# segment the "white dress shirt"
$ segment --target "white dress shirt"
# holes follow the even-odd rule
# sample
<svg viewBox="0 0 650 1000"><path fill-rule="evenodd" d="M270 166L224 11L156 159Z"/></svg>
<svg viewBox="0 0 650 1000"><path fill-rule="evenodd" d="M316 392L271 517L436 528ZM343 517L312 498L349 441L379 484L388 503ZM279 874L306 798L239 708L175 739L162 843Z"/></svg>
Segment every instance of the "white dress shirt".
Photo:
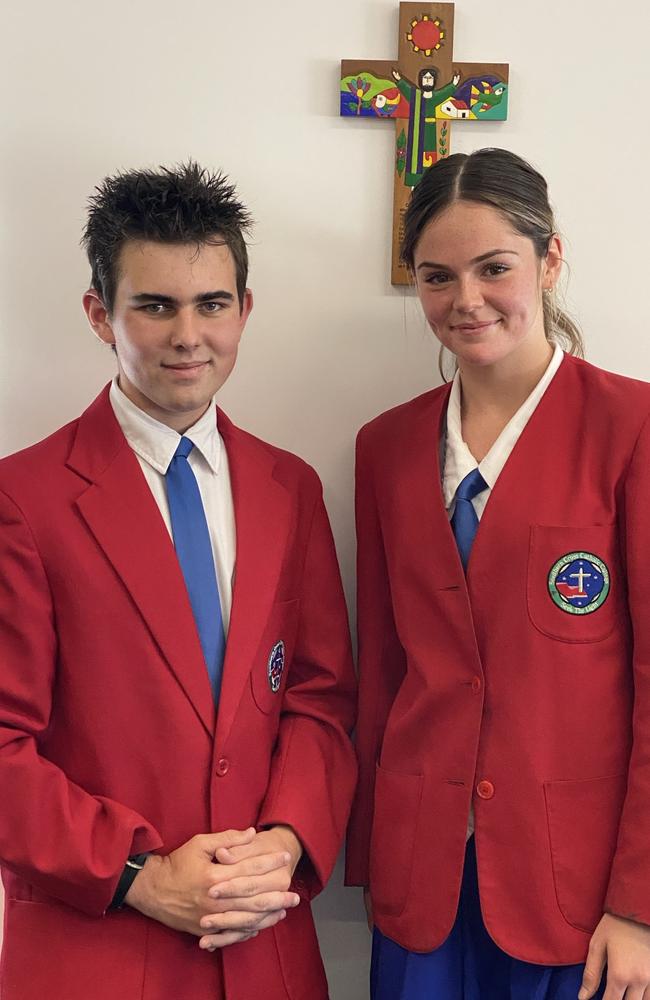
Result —
<svg viewBox="0 0 650 1000"><path fill-rule="evenodd" d="M482 460L478 464L462 437L461 410L461 392L460 371L456 372L448 401L442 482L444 501L450 519L455 507L455 495L460 482L477 467L488 487L471 500L479 522L496 482L520 436L560 366L564 356L562 349L557 344L550 362L543 376L529 395L507 424ZM468 819L467 840L474 831L474 813L472 805Z"/></svg>
<svg viewBox="0 0 650 1000"><path fill-rule="evenodd" d="M477 467L488 487L472 500L479 522L498 477L525 427L561 364L564 354L560 346L556 345L550 362L544 374L530 394L504 428L484 458L478 464L462 437L461 416L461 392L460 371L455 373L447 409L442 485L445 505L450 519L455 506L455 495L460 482Z"/></svg>
<svg viewBox="0 0 650 1000"><path fill-rule="evenodd" d="M213 399L204 415L182 435L191 440L194 446L187 459L196 478L204 508L211 542L219 591L224 630L227 637L230 617L235 566L236 542L236 530L227 454L217 427L216 405ZM173 538L167 497L165 475L181 438L179 433L148 415L127 398L120 388L116 375L110 387L110 401L117 420L130 446L135 453L169 533Z"/></svg>

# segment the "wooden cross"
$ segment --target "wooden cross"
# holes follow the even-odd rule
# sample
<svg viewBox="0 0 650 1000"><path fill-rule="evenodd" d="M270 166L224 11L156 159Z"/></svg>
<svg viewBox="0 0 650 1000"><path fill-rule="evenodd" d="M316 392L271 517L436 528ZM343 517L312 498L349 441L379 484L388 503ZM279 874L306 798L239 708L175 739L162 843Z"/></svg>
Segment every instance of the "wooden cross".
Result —
<svg viewBox="0 0 650 1000"><path fill-rule="evenodd" d="M426 169L438 160L449 155L451 126L454 120L483 121L504 121L507 116L508 82L508 64L457 63L453 59L454 3L429 3L401 2L399 6L399 44L397 61L371 60L343 60L341 64L341 116L395 119L396 147L394 182L392 261L391 283L398 285L408 284L408 270L399 260L403 215L411 192Z"/></svg>

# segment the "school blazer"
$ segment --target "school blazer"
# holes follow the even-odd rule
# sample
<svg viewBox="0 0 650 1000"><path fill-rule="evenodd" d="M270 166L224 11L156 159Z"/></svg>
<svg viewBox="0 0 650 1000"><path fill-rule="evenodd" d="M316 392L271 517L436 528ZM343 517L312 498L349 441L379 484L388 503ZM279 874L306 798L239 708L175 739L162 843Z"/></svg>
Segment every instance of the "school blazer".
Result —
<svg viewBox="0 0 650 1000"><path fill-rule="evenodd" d="M559 964L584 962L590 936L605 909L650 925L650 387L567 356L517 443L496 484L480 522L465 578L443 502L439 453L450 386L441 387L378 417L359 432L357 473L360 693L358 736L360 783L348 841L347 878L350 884L370 885L376 922L382 932L409 949L425 953L441 945L451 929L457 909L470 804L474 806L481 905L488 932L504 951L530 963ZM588 555L604 565L610 588L589 612L565 610L559 590L590 581L563 580L557 566Z"/></svg>
<svg viewBox="0 0 650 1000"><path fill-rule="evenodd" d="M316 474L300 460L236 428L222 412L217 417L230 464L237 534L236 575L221 694L217 719L193 616L173 546L140 467L113 414L106 389L82 416L39 444L0 462L0 855L7 899L0 987L1 1000L201 1000L218 996L217 956L199 950L197 938L175 932L129 909L107 912L127 855L148 851L168 853L197 833L284 823L294 827L306 850L294 883L303 900L278 926L222 952L227 1000L257 999L261 983L267 1000L327 998L327 988L308 901L328 880L344 830L355 780L355 761L347 733L353 723L354 685L347 620L335 552Z"/></svg>

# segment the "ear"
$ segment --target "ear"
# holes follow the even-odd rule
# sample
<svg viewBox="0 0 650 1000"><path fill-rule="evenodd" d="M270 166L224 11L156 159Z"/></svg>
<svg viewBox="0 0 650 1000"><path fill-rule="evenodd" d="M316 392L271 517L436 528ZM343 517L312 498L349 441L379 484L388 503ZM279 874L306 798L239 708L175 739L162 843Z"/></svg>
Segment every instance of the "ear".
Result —
<svg viewBox="0 0 650 1000"><path fill-rule="evenodd" d="M110 321L110 317L101 297L95 288L89 288L83 296L83 307L91 327L96 335L104 344L115 345L115 339Z"/></svg>
<svg viewBox="0 0 650 1000"><path fill-rule="evenodd" d="M547 253L542 262L541 276L543 289L553 289L558 283L563 262L563 247L561 239L558 234L553 234L549 242Z"/></svg>
<svg viewBox="0 0 650 1000"><path fill-rule="evenodd" d="M253 307L253 294L250 288L246 288L240 312L240 319L242 327L242 332Z"/></svg>

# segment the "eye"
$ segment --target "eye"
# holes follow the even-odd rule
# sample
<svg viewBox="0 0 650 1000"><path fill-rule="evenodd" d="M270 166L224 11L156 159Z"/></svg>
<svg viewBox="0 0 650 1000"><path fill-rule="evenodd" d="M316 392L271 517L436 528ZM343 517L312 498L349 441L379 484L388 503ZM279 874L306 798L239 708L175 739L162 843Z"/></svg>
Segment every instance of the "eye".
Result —
<svg viewBox="0 0 650 1000"><path fill-rule="evenodd" d="M485 268L484 273L490 276L497 276L508 272L510 269L507 265L499 262L489 262Z"/></svg>
<svg viewBox="0 0 650 1000"><path fill-rule="evenodd" d="M212 300L201 303L201 308L203 312L210 314L214 314L222 310L224 306L222 302Z"/></svg>
<svg viewBox="0 0 650 1000"><path fill-rule="evenodd" d="M432 285L442 285L446 283L450 280L449 274L445 272L440 271L436 272L432 272L425 277L425 283Z"/></svg>
<svg viewBox="0 0 650 1000"><path fill-rule="evenodd" d="M149 315L161 315L168 311L169 307L166 303L156 302L150 302L141 307L141 311L142 311Z"/></svg>

